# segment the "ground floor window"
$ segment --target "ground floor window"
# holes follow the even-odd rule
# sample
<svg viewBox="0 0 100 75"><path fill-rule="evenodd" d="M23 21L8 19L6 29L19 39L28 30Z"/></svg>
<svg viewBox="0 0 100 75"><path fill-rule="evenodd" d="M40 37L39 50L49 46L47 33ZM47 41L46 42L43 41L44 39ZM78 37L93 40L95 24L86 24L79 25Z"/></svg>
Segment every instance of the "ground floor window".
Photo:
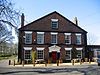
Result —
<svg viewBox="0 0 100 75"><path fill-rule="evenodd" d="M24 59L27 60L31 60L31 53L32 47L24 47Z"/></svg>
<svg viewBox="0 0 100 75"><path fill-rule="evenodd" d="M71 51L69 50L67 51L66 52L66 60L71 59Z"/></svg>
<svg viewBox="0 0 100 75"><path fill-rule="evenodd" d="M44 48L37 48L37 59L39 60L44 59Z"/></svg>
<svg viewBox="0 0 100 75"><path fill-rule="evenodd" d="M31 51L29 50L25 50L25 59L26 59L30 60L31 58Z"/></svg>
<svg viewBox="0 0 100 75"><path fill-rule="evenodd" d="M77 52L77 57L78 59L82 59L82 48L76 48Z"/></svg>
<svg viewBox="0 0 100 75"><path fill-rule="evenodd" d="M81 60L82 56L82 51L77 50L77 58L80 58Z"/></svg>
<svg viewBox="0 0 100 75"><path fill-rule="evenodd" d="M72 48L65 48L66 54L65 53L66 60L71 60L71 52Z"/></svg>

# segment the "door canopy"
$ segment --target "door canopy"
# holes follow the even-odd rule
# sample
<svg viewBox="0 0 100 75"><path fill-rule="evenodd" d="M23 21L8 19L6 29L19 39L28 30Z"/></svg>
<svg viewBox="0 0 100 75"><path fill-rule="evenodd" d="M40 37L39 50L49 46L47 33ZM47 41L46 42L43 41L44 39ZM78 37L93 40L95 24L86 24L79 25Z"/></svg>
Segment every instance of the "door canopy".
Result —
<svg viewBox="0 0 100 75"><path fill-rule="evenodd" d="M60 52L61 47L54 45L50 47L49 48L49 52L55 51Z"/></svg>

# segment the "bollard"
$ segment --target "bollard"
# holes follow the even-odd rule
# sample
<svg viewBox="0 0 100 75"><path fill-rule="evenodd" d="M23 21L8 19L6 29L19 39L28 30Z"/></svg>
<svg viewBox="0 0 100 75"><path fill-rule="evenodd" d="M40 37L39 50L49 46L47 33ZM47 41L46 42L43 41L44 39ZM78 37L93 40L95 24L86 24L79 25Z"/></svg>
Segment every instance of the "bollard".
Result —
<svg viewBox="0 0 100 75"><path fill-rule="evenodd" d="M60 63L63 63L62 59L60 59Z"/></svg>
<svg viewBox="0 0 100 75"><path fill-rule="evenodd" d="M9 65L11 65L11 60L9 60Z"/></svg>
<svg viewBox="0 0 100 75"><path fill-rule="evenodd" d="M50 64L50 59L48 59L48 64Z"/></svg>
<svg viewBox="0 0 100 75"><path fill-rule="evenodd" d="M88 60L88 58L85 58L85 62L89 61Z"/></svg>
<svg viewBox="0 0 100 75"><path fill-rule="evenodd" d="M56 64L57 62L57 66L59 66L59 61L57 59Z"/></svg>
<svg viewBox="0 0 100 75"><path fill-rule="evenodd" d="M84 63L83 59L82 58L82 63Z"/></svg>
<svg viewBox="0 0 100 75"><path fill-rule="evenodd" d="M89 64L91 64L91 60L89 58Z"/></svg>
<svg viewBox="0 0 100 75"><path fill-rule="evenodd" d="M47 62L45 60L45 66L47 66Z"/></svg>
<svg viewBox="0 0 100 75"><path fill-rule="evenodd" d="M59 61L59 64L61 64L60 58L58 61Z"/></svg>
<svg viewBox="0 0 100 75"><path fill-rule="evenodd" d="M61 64L62 62L61 58L60 60L59 58L58 63Z"/></svg>
<svg viewBox="0 0 100 75"><path fill-rule="evenodd" d="M15 66L15 60L13 60L13 66Z"/></svg>
<svg viewBox="0 0 100 75"><path fill-rule="evenodd" d="M24 59L22 62L22 66L24 67Z"/></svg>
<svg viewBox="0 0 100 75"><path fill-rule="evenodd" d="M81 58L80 60L80 66L82 63Z"/></svg>
<svg viewBox="0 0 100 75"><path fill-rule="evenodd" d="M72 58L72 65L74 65L74 60Z"/></svg>

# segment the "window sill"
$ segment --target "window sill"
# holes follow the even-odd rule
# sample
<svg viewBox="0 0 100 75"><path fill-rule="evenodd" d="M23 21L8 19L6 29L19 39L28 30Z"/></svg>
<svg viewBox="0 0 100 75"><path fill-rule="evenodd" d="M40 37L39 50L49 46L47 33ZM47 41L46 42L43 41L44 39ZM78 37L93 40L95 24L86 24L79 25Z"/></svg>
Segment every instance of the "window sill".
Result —
<svg viewBox="0 0 100 75"><path fill-rule="evenodd" d="M59 29L57 28L51 28L57 30Z"/></svg>
<svg viewBox="0 0 100 75"><path fill-rule="evenodd" d="M67 45L71 45L71 43L64 43Z"/></svg>
<svg viewBox="0 0 100 75"><path fill-rule="evenodd" d="M65 59L68 60L72 60L70 59Z"/></svg>
<svg viewBox="0 0 100 75"><path fill-rule="evenodd" d="M36 43L39 44L45 44L43 43Z"/></svg>

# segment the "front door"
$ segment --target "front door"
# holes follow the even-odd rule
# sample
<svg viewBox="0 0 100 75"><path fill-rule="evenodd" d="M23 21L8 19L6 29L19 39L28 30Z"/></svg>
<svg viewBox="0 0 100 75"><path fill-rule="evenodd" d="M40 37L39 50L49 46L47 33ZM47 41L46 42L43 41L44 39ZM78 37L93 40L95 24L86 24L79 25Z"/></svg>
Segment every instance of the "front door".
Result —
<svg viewBox="0 0 100 75"><path fill-rule="evenodd" d="M54 51L52 53L52 61L55 62L56 62L57 57L57 53L58 52Z"/></svg>

